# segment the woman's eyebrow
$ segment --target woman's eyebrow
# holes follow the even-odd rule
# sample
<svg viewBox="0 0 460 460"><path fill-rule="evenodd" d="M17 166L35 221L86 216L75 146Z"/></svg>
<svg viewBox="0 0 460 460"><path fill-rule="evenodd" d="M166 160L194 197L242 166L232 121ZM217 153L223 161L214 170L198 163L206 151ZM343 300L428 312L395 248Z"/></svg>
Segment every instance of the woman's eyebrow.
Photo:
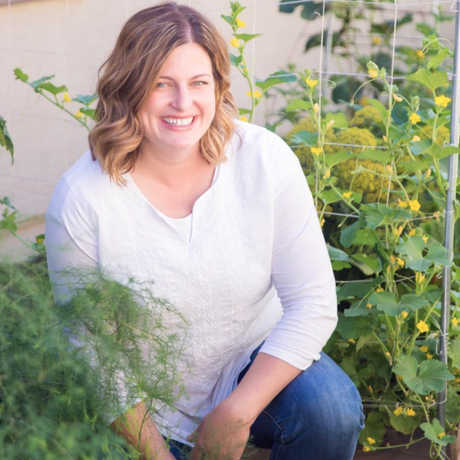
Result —
<svg viewBox="0 0 460 460"><path fill-rule="evenodd" d="M194 79L202 77L211 77L211 75L206 73L202 73L194 76L189 79ZM174 79L168 76L160 76L157 78L161 79L172 80L170 81L174 80Z"/></svg>

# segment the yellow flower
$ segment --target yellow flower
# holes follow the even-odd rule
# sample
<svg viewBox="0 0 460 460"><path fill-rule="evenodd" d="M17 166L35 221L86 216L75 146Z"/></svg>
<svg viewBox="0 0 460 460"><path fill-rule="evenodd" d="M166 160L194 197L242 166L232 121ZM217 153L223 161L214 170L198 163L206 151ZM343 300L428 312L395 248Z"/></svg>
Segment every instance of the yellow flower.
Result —
<svg viewBox="0 0 460 460"><path fill-rule="evenodd" d="M396 229L395 230L395 235L399 236L401 235L403 230L403 226L402 225L400 226Z"/></svg>
<svg viewBox="0 0 460 460"><path fill-rule="evenodd" d="M316 115L319 111L319 104L317 103L316 102L313 106L313 110Z"/></svg>
<svg viewBox="0 0 460 460"><path fill-rule="evenodd" d="M383 292L385 290L382 288L378 288L374 291L378 293L380 292Z"/></svg>
<svg viewBox="0 0 460 460"><path fill-rule="evenodd" d="M376 443L375 439L371 438L373 437L368 437L367 440L370 445L374 444Z"/></svg>
<svg viewBox="0 0 460 460"><path fill-rule="evenodd" d="M330 129L334 124L335 122L335 120L330 120L326 125L326 130Z"/></svg>
<svg viewBox="0 0 460 460"><path fill-rule="evenodd" d="M425 179L428 179L431 175L431 169L428 169L425 175Z"/></svg>
<svg viewBox="0 0 460 460"><path fill-rule="evenodd" d="M42 244L44 242L44 238L36 238L36 243L38 244Z"/></svg>
<svg viewBox="0 0 460 460"><path fill-rule="evenodd" d="M416 275L416 283L420 284L425 280L426 276L427 275L423 275L419 272L417 272Z"/></svg>
<svg viewBox="0 0 460 460"><path fill-rule="evenodd" d="M371 450L368 446L364 446L363 448L363 452L369 452Z"/></svg>
<svg viewBox="0 0 460 460"><path fill-rule="evenodd" d="M404 260L398 257L396 260L398 265L401 267L404 267L405 263Z"/></svg>
<svg viewBox="0 0 460 460"><path fill-rule="evenodd" d="M262 96L261 92L258 90L257 90L253 92L252 95L255 99L261 98ZM250 97L251 97L251 92L248 92L246 95Z"/></svg>
<svg viewBox="0 0 460 460"><path fill-rule="evenodd" d="M437 211L433 213L433 217L435 217L435 218L439 223L439 217L441 216L441 212L439 211Z"/></svg>
<svg viewBox="0 0 460 460"><path fill-rule="evenodd" d="M346 199L350 199L352 195L352 193L350 190L349 192L345 192L343 193L343 197Z"/></svg>
<svg viewBox="0 0 460 460"><path fill-rule="evenodd" d="M312 89L318 84L318 80L310 79L305 79L305 83L308 84L306 85Z"/></svg>
<svg viewBox="0 0 460 460"><path fill-rule="evenodd" d="M417 324L417 329L419 329L420 333L427 332L429 331L429 327L427 323L426 323L422 320L420 320Z"/></svg>
<svg viewBox="0 0 460 460"><path fill-rule="evenodd" d="M388 351L386 353L385 351L385 355L388 357L391 357L391 355Z"/></svg>
<svg viewBox="0 0 460 460"><path fill-rule="evenodd" d="M356 341L353 339L351 338L347 341L352 344L356 344Z"/></svg>
<svg viewBox="0 0 460 460"><path fill-rule="evenodd" d="M379 74L378 70L373 69L369 69L368 71L369 77L373 79L378 78Z"/></svg>
<svg viewBox="0 0 460 460"><path fill-rule="evenodd" d="M391 165L386 165L386 169L389 174L392 175L393 173L393 169Z"/></svg>
<svg viewBox="0 0 460 460"><path fill-rule="evenodd" d="M411 417L416 415L416 413L412 408L408 408L406 411L406 415Z"/></svg>
<svg viewBox="0 0 460 460"><path fill-rule="evenodd" d="M246 23L242 20L239 18L237 18L236 21L238 27L242 28L246 27Z"/></svg>
<svg viewBox="0 0 460 460"><path fill-rule="evenodd" d="M435 98L435 104L442 107L447 107L447 106L451 101L451 99L443 95L440 96L436 97Z"/></svg>
<svg viewBox="0 0 460 460"><path fill-rule="evenodd" d="M235 37L230 40L231 47L232 46L239 49L240 47L240 40L237 38Z"/></svg>
<svg viewBox="0 0 460 460"><path fill-rule="evenodd" d="M414 112L410 115L409 119L413 125L421 121L421 117L419 115Z"/></svg>
<svg viewBox="0 0 460 460"><path fill-rule="evenodd" d="M428 346L424 345L422 346L420 346L420 351L424 352L422 353L427 353L428 351Z"/></svg>
<svg viewBox="0 0 460 460"><path fill-rule="evenodd" d="M416 235L416 229L412 229L408 234L410 237L411 235L411 237Z"/></svg>
<svg viewBox="0 0 460 460"><path fill-rule="evenodd" d="M428 360L431 360L433 357L433 355L429 353L427 353L426 356Z"/></svg>
<svg viewBox="0 0 460 460"><path fill-rule="evenodd" d="M457 326L459 322L457 318L455 316L451 321L454 326Z"/></svg>
<svg viewBox="0 0 460 460"><path fill-rule="evenodd" d="M327 169L323 177L325 179L326 179L330 178L331 174L331 172L329 168L328 171Z"/></svg>
<svg viewBox="0 0 460 460"><path fill-rule="evenodd" d="M377 45L381 44L382 41L380 37L373 37L372 39L372 43L375 45Z"/></svg>
<svg viewBox="0 0 460 460"><path fill-rule="evenodd" d="M423 59L425 57L425 53L421 50L417 50L416 53L416 54L419 59Z"/></svg>
<svg viewBox="0 0 460 460"><path fill-rule="evenodd" d="M72 102L72 100L68 94L67 92L64 93L64 97L63 101L66 102Z"/></svg>
<svg viewBox="0 0 460 460"><path fill-rule="evenodd" d="M244 122L248 122L248 118L245 116L240 116L240 117L239 119Z"/></svg>
<svg viewBox="0 0 460 460"><path fill-rule="evenodd" d="M438 434L438 438L441 439L446 435L445 432L442 432Z"/></svg>
<svg viewBox="0 0 460 460"><path fill-rule="evenodd" d="M74 114L75 117L80 119L81 118L83 117L83 113L79 110L77 110Z"/></svg>
<svg viewBox="0 0 460 460"><path fill-rule="evenodd" d="M323 218L322 220L321 218L320 225L322 228L325 222L325 219Z"/></svg>
<svg viewBox="0 0 460 460"><path fill-rule="evenodd" d="M372 304L368 303L366 304L366 308L370 309L371 307L372 309Z"/></svg>
<svg viewBox="0 0 460 460"><path fill-rule="evenodd" d="M409 201L409 206L412 211L419 211L419 210L421 206L418 200L413 200Z"/></svg>
<svg viewBox="0 0 460 460"><path fill-rule="evenodd" d="M401 315L403 319L408 318L406 317L410 314L406 311L403 311L401 314Z"/></svg>
<svg viewBox="0 0 460 460"><path fill-rule="evenodd" d="M322 152L322 148L320 147L313 147L312 146L311 151L315 156L317 156Z"/></svg>
<svg viewBox="0 0 460 460"><path fill-rule="evenodd" d="M421 140L419 136L415 135L414 135L412 139L412 142L420 142L420 140Z"/></svg>
<svg viewBox="0 0 460 460"><path fill-rule="evenodd" d="M409 204L405 201L401 201L398 197L398 206L402 208L407 208Z"/></svg>
<svg viewBox="0 0 460 460"><path fill-rule="evenodd" d="M397 102L402 102L403 100L403 98L395 93L393 93L393 99Z"/></svg>
<svg viewBox="0 0 460 460"><path fill-rule="evenodd" d="M370 393L373 394L374 393L373 389L371 385L369 385L368 388Z"/></svg>
<svg viewBox="0 0 460 460"><path fill-rule="evenodd" d="M423 234L422 238L425 243L429 242L428 241L428 236L424 235Z"/></svg>
<svg viewBox="0 0 460 460"><path fill-rule="evenodd" d="M403 409L402 407L398 407L392 412L397 416L401 415L402 411L403 413Z"/></svg>

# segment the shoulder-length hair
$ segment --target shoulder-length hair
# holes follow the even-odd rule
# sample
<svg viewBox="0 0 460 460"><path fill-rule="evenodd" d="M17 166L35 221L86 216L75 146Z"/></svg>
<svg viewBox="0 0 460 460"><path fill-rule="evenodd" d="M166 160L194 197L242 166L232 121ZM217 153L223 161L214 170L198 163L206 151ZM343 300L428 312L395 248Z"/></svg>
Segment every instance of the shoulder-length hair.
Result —
<svg viewBox="0 0 460 460"><path fill-rule="evenodd" d="M238 111L230 91L230 64L227 44L209 20L192 8L172 2L167 2L138 12L127 21L122 30L112 53L100 69L97 90L99 97L97 108L97 123L88 136L93 160L98 160L103 170L119 185L126 185L122 175L132 170L139 154L139 146L144 136L142 125L139 113L157 81L161 68L172 51L179 46L190 43L198 43L208 54L212 64L215 83L216 112L210 127L200 141L200 151L206 163L216 165L225 161L225 147L230 140L234 130L233 119Z"/></svg>

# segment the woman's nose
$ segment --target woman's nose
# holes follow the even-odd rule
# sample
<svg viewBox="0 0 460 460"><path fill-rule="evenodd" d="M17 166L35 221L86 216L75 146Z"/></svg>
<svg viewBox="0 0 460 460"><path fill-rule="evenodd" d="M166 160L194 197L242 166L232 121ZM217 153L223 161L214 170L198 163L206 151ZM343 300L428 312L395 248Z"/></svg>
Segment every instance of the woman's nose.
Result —
<svg viewBox="0 0 460 460"><path fill-rule="evenodd" d="M177 86L175 93L174 98L171 105L177 110L184 111L188 109L193 105L192 96L189 89L185 87L181 87Z"/></svg>

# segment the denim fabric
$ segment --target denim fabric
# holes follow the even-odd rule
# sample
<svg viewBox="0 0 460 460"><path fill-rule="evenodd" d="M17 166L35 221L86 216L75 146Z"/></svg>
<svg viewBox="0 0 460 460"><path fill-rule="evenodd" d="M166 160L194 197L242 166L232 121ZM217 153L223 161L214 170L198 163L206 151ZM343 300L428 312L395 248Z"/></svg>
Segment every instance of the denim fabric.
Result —
<svg viewBox="0 0 460 460"><path fill-rule="evenodd" d="M361 398L354 384L336 363L326 353L321 353L321 359L310 366L281 391L259 416L251 428L250 442L257 447L272 449L270 460L351 460L354 456L359 434L364 426ZM251 362L241 373L238 379L238 384L248 370L259 351L260 347L251 354ZM183 445L176 442L171 451L176 459L182 460L188 457L180 457L176 449Z"/></svg>

